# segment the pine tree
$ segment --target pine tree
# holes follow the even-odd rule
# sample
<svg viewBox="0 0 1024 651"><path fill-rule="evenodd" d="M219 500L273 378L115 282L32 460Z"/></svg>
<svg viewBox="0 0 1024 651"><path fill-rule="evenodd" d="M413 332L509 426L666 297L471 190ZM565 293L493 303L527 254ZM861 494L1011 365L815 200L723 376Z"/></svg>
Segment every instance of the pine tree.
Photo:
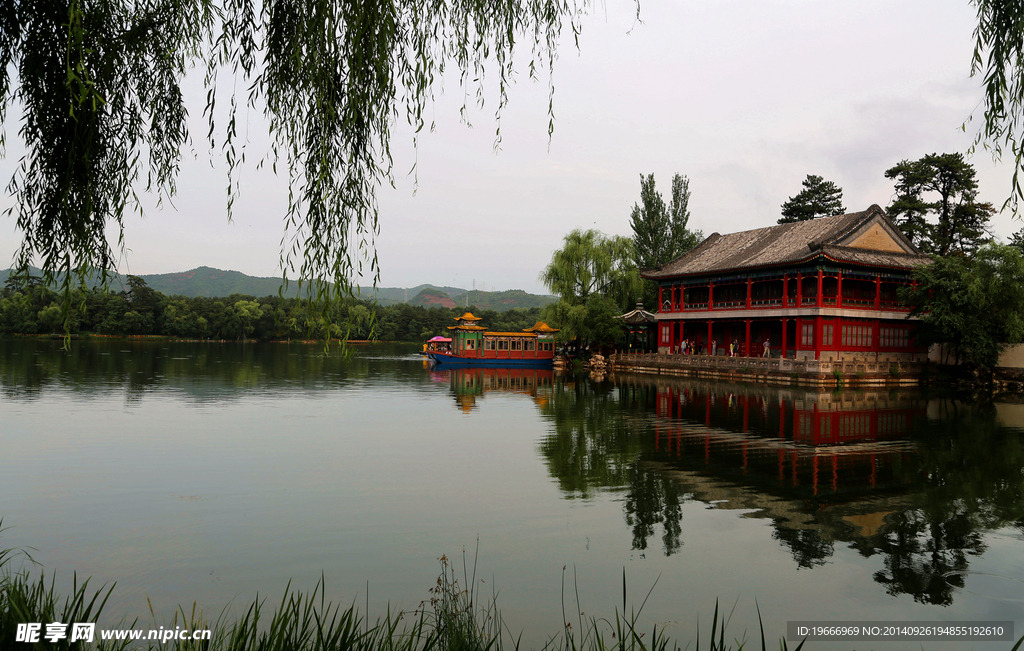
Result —
<svg viewBox="0 0 1024 651"><path fill-rule="evenodd" d="M846 209L842 202L842 189L833 182L824 180L823 177L809 174L802 183L803 189L796 195L788 199L781 207L783 217L778 220L779 224L789 223L845 213Z"/></svg>
<svg viewBox="0 0 1024 651"><path fill-rule="evenodd" d="M970 254L991 238L988 232L988 223L995 211L991 203L977 201L977 184L975 168L960 154L937 154L933 153L915 161L904 160L885 172L885 177L896 181L896 197L887 210L889 215L918 248L925 252L943 256L953 253Z"/></svg>

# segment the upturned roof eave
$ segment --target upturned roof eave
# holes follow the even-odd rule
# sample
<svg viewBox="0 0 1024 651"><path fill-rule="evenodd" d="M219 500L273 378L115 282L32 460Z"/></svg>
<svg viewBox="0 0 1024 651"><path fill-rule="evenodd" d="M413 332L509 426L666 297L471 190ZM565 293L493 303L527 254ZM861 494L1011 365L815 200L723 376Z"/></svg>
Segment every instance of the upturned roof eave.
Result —
<svg viewBox="0 0 1024 651"><path fill-rule="evenodd" d="M774 262L758 265L735 267L701 271L657 274L645 274L641 273L641 277L651 280L661 280L691 277L701 277L713 275L725 275L737 273L748 272L798 265L808 263L818 259L823 259L832 262L864 267L891 269L909 271L920 265L911 264L905 265L870 263L839 258L832 256L820 251L809 256L792 260ZM927 264L927 260L922 260L922 264Z"/></svg>
<svg viewBox="0 0 1024 651"><path fill-rule="evenodd" d="M860 267L873 267L881 269L909 269L926 262L913 244L894 224L877 204L872 204L867 210L805 221L774 225L725 235L714 233L689 252L654 269L641 270L641 277L652 280L696 277L720 274L732 274L776 269L807 263L819 256L830 261ZM880 224L898 245L898 251L886 248L844 253L849 247L841 243L869 227L874 222Z"/></svg>

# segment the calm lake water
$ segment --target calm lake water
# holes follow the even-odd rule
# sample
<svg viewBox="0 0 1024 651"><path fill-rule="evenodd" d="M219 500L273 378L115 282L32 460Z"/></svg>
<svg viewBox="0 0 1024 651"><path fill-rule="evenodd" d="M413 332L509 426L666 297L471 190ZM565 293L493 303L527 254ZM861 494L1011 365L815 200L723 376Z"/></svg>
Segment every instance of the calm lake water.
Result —
<svg viewBox="0 0 1024 651"><path fill-rule="evenodd" d="M663 626L682 643L692 639L698 617L705 627L717 601L734 610L731 633L758 636L755 603L761 608L769 638L782 637L788 620L1014 620L1019 638L1024 624L1024 404L971 405L924 392L850 391L831 393L624 375L598 381L535 370L432 370L410 345L357 347L349 359L306 345L243 345L121 341L75 342L68 353L52 340L0 340L0 547L25 547L57 580L70 581L72 572L117 585L107 613L151 620L147 598L164 624L177 606L198 602L211 617L260 595L276 601L288 585L308 590L323 576L331 599L369 605L370 612L417 607L437 579L440 556L476 563L484 591L495 590L508 625L533 646L560 630L564 607L600 616L621 608L623 575L633 607L654 587L640 619ZM927 642L928 649L965 647ZM860 646L899 649L897 643Z"/></svg>

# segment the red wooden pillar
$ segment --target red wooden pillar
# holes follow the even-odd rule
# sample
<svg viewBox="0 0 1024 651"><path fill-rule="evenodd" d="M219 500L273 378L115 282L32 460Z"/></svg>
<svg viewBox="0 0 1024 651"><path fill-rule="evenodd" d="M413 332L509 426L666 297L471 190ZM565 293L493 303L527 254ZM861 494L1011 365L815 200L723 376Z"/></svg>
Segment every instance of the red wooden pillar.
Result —
<svg viewBox="0 0 1024 651"><path fill-rule="evenodd" d="M782 324L781 343L781 358L785 358L786 353L787 339L787 321L789 320L784 318L780 320Z"/></svg>
<svg viewBox="0 0 1024 651"><path fill-rule="evenodd" d="M816 306L820 308L822 306L823 282L823 273L820 267L817 272L817 289Z"/></svg>
<svg viewBox="0 0 1024 651"><path fill-rule="evenodd" d="M802 273L797 273L797 307L802 306Z"/></svg>
<svg viewBox="0 0 1024 651"><path fill-rule="evenodd" d="M784 273L783 280L782 307L786 307L788 304L788 275Z"/></svg>
<svg viewBox="0 0 1024 651"><path fill-rule="evenodd" d="M822 323L821 316L819 315L815 317L814 334L814 344L815 358L816 360L820 359L822 344Z"/></svg>
<svg viewBox="0 0 1024 651"><path fill-rule="evenodd" d="M708 286L709 292L707 309L712 311L713 307L713 289L714 285L713 281L709 281L709 285Z"/></svg>
<svg viewBox="0 0 1024 651"><path fill-rule="evenodd" d="M877 319L873 319L872 330L872 350L876 353L876 357L880 349L880 320L876 318Z"/></svg>
<svg viewBox="0 0 1024 651"><path fill-rule="evenodd" d="M748 275L746 286L747 291L746 292L746 309L751 309L752 287L752 280Z"/></svg>
<svg viewBox="0 0 1024 651"><path fill-rule="evenodd" d="M801 317L795 317L795 336L794 347L795 353L800 350L803 344L802 321Z"/></svg>
<svg viewBox="0 0 1024 651"><path fill-rule="evenodd" d="M685 286L681 284L678 287L678 291L679 295L678 300L678 307L679 311L685 311L686 307L685 302Z"/></svg>
<svg viewBox="0 0 1024 651"><path fill-rule="evenodd" d="M842 304L842 274L841 270L837 272L837 289L836 306L841 308Z"/></svg>
<svg viewBox="0 0 1024 651"><path fill-rule="evenodd" d="M707 326L707 338L705 344L705 350L706 354L710 354L710 345L712 337L712 321L708 319Z"/></svg>
<svg viewBox="0 0 1024 651"><path fill-rule="evenodd" d="M880 309L880 274L877 273L875 283L876 288L875 301L875 309L878 310Z"/></svg>
<svg viewBox="0 0 1024 651"><path fill-rule="evenodd" d="M657 312L663 312L663 305L664 297L663 299L664 290L663 286L659 285L658 294L658 301Z"/></svg>
<svg viewBox="0 0 1024 651"><path fill-rule="evenodd" d="M751 323L751 319L745 319L745 336L743 348L743 357L749 357L750 355Z"/></svg>

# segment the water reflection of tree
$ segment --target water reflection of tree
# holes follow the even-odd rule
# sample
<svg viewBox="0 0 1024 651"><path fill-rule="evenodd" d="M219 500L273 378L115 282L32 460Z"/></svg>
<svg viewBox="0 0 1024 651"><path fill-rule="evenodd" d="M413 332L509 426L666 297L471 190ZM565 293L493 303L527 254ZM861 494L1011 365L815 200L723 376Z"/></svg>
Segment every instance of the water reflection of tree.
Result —
<svg viewBox="0 0 1024 651"><path fill-rule="evenodd" d="M828 560L834 553L834 543L832 539L826 537L821 529L815 528L795 528L776 521L772 535L789 549L798 566L805 568L810 568L826 564Z"/></svg>
<svg viewBox="0 0 1024 651"><path fill-rule="evenodd" d="M984 531L1017 525L1024 515L1024 443L1019 432L1008 430L997 421L995 409L990 406L968 406L952 401L936 401L939 418L928 423L927 430L916 434L921 443L920 463L912 470L922 490L915 495L915 507L891 515L883 532L871 542L872 549L861 552L884 554L884 570L875 573L875 580L884 585L890 594L906 593L923 603L946 605L952 604L954 590L963 586L971 557L981 556L986 549Z"/></svg>
<svg viewBox="0 0 1024 651"><path fill-rule="evenodd" d="M325 355L321 344L189 342L147 339L98 339L73 341L69 350L63 350L59 339L0 337L0 393L10 399L35 399L50 386L78 394L98 394L122 389L129 404L137 402L154 390L173 389L200 401L234 399L244 395L242 390L282 387L337 388L360 378L388 376L395 381L422 384L423 370L413 365L383 364L357 353L345 358L337 349Z"/></svg>
<svg viewBox="0 0 1024 651"><path fill-rule="evenodd" d="M626 522L631 527L633 535L632 548L638 550L646 550L648 545L647 540L655 534L656 525L661 525L663 529L662 542L665 555L671 555L678 551L681 546L682 492L677 482L657 472L640 469L635 462L630 470L630 477L624 509Z"/></svg>
<svg viewBox="0 0 1024 651"><path fill-rule="evenodd" d="M676 481L642 465L641 457L650 428L650 413L656 392L652 386L615 386L610 383L593 383L583 380L558 384L554 398L542 410L553 423L553 433L541 442L540 447L551 474L568 497L588 499L603 489L625 493L624 508L625 519L633 534L632 549L647 550L649 540L661 525L663 549L666 555L674 554L681 546L683 491Z"/></svg>
<svg viewBox="0 0 1024 651"><path fill-rule="evenodd" d="M912 595L917 602L937 605L950 605L953 601L953 588L963 586L962 573L968 569L968 555L980 556L985 550L981 533L974 526L968 513L957 513L944 521L919 509L894 514L876 548L884 556L885 569L874 573L875 580L884 585L889 594L896 595L903 593Z"/></svg>

